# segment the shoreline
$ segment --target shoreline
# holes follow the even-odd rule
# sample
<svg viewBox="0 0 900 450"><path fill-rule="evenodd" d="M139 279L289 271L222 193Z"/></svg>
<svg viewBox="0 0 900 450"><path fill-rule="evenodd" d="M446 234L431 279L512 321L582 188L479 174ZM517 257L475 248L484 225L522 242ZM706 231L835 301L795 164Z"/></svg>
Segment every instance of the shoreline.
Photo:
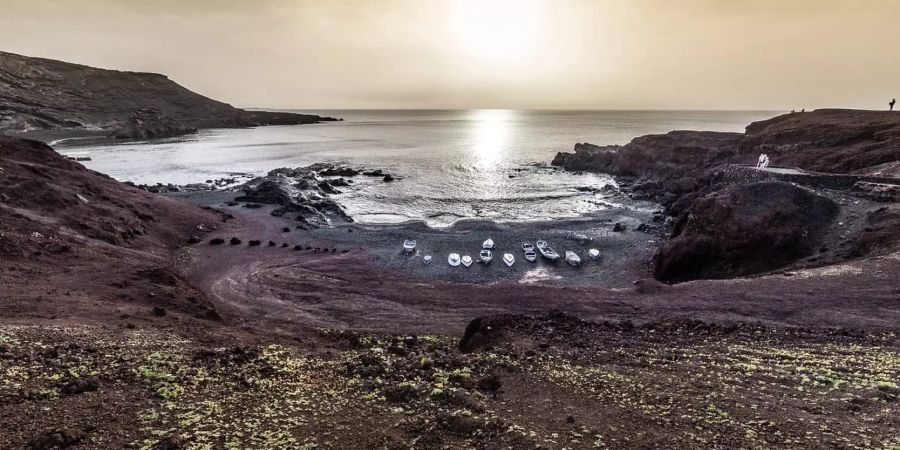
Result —
<svg viewBox="0 0 900 450"><path fill-rule="evenodd" d="M274 217L269 213L276 207L267 205L259 207L227 206L235 193L224 191L217 192L173 193L168 196L201 206L219 209L257 225L237 237L243 241L260 240L264 245L273 240L278 248L286 242L291 249L298 244L308 247L349 248L372 259L373 266L427 280L476 283L517 282L527 279L559 284L586 285L598 282L610 287L627 287L636 280L651 276L647 268L653 253L666 234L666 226L653 223L654 211L649 208L641 210L626 207L612 208L577 217L515 223L476 218L462 219L447 227L431 227L423 219L390 224L352 222L305 230L297 229L297 222L284 217ZM582 259L581 267L571 267L561 260L551 264L539 257L536 262L528 263L523 256L520 243L546 239L562 256L566 250L576 251ZM494 262L486 266L477 262L469 268L448 266L446 259L449 253L469 254L477 261L481 244L489 236L496 242ZM415 239L419 243L413 256L404 256L401 243L406 239ZM517 258L512 268L505 266L501 260L502 253L511 253ZM601 260L591 262L586 250L597 247L601 252ZM433 257L432 264L424 265L420 258L427 254ZM535 277L534 271L547 271L547 277ZM614 232L617 223L624 227L624 231ZM642 224L646 225L645 231L635 230ZM228 240L231 236L211 236Z"/></svg>

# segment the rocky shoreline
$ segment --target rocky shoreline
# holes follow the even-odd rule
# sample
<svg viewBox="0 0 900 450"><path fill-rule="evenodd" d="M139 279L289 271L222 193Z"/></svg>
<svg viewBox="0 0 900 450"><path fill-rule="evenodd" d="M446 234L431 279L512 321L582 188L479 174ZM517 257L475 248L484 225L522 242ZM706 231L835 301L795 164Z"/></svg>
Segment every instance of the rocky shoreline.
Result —
<svg viewBox="0 0 900 450"><path fill-rule="evenodd" d="M663 214L615 210L569 223L513 224L467 221L443 231L416 224L377 227L340 221L321 211L331 224L299 230L295 212L272 216L275 209L312 207L362 174L359 169L318 165L277 170L259 179L210 180L203 189L158 195L93 172L38 142L0 137L0 409L0 448L260 448L511 448L515 450L672 447L766 447L895 445L900 397L895 381L900 373L897 253L747 278L695 281L671 286L652 280L649 264L661 229L640 231L643 225L661 227ZM437 259L427 270L418 255L404 257L399 244L412 233L434 255L462 246L476 250L486 233L509 249L534 236L548 236L559 249L603 245L605 259L578 269L541 262L534 266L460 268L450 277L439 273L450 268ZM737 171L722 175L730 184L705 201L709 217L733 215L729 208L752 208L761 188L794 211L830 213L834 206L799 187ZM825 237L866 232L869 208L877 201L840 193L826 195L838 210ZM709 228L700 213L679 225L687 237ZM872 235L871 248L885 252L892 228ZM562 278L522 282L526 270ZM892 204L883 202L872 214L890 217ZM255 200L227 206L238 195ZM603 236L599 241L582 241L579 236Z"/></svg>
<svg viewBox="0 0 900 450"><path fill-rule="evenodd" d="M884 112L840 110L819 110L807 113L791 113L748 125L746 133L683 131L639 137L624 146L598 146L584 143L575 145L574 153L558 153L551 164L570 171L593 171L621 176L632 198L658 201L675 223L671 239L654 255L656 278L671 282L703 278L724 278L761 273L786 267L800 262L824 264L863 256L872 252L892 252L900 242L900 203L890 193L900 189L900 178L889 177L894 163L900 160L900 115ZM790 169L752 170L759 154L766 152L775 163ZM858 182L850 177L840 183L827 183L831 174L859 176ZM778 243L790 245L781 249Z"/></svg>

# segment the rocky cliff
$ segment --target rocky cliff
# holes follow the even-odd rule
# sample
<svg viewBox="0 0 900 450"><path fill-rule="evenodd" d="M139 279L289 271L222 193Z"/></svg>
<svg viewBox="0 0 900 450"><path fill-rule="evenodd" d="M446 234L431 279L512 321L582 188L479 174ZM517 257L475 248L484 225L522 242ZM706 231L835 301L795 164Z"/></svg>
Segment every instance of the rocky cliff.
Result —
<svg viewBox="0 0 900 450"><path fill-rule="evenodd" d="M773 166L795 167L812 171L869 175L891 175L896 173L900 159L900 113L883 111L868 111L833 109L824 109L806 113L790 113L748 125L745 133L726 133L695 131L674 131L661 135L640 136L624 146L599 146L585 143L576 145L573 153L558 153L551 164L573 171L599 171L620 175L670 177L718 166L726 163L743 164L755 164L760 153L768 154Z"/></svg>
<svg viewBox="0 0 900 450"><path fill-rule="evenodd" d="M664 281L682 281L699 278L723 278L764 272L789 265L803 259L815 264L889 251L900 243L898 204L894 195L900 182L894 178L900 171L900 113L829 109L803 113L790 113L748 125L745 133L720 133L696 131L680 131L639 137L624 146L575 145L575 153L558 153L552 163L567 170L604 172L631 178L630 189L634 198L657 200L676 221L673 239L663 245L655 257L655 276ZM767 154L774 165L830 174L789 171L758 172L738 165L754 165L761 153ZM770 183L778 180L807 186L805 190L783 183ZM823 245L819 245L825 234L830 234Z"/></svg>
<svg viewBox="0 0 900 450"><path fill-rule="evenodd" d="M198 128L210 128L305 124L334 119L311 115L242 110L198 94L189 90L160 74L107 70L64 62L0 52L0 134L20 134L44 130L88 131L121 137L159 137L182 134ZM149 128L140 126L148 118L153 125Z"/></svg>

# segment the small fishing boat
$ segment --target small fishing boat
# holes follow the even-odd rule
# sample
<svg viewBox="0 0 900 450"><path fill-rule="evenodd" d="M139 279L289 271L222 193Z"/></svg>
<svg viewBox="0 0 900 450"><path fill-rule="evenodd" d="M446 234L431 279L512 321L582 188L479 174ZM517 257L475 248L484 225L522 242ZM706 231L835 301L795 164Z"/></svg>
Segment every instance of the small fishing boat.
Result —
<svg viewBox="0 0 900 450"><path fill-rule="evenodd" d="M503 261L506 265L510 267L514 265L515 259L514 255L510 253L504 253L503 257Z"/></svg>
<svg viewBox="0 0 900 450"><path fill-rule="evenodd" d="M486 263L484 264L489 264L492 260L492 255L493 257L491 250L483 249L482 251L481 249L479 256L482 262Z"/></svg>
<svg viewBox="0 0 900 450"><path fill-rule="evenodd" d="M466 267L470 267L472 265L473 261L473 259L468 255L466 255L461 258L461 260L462 264Z"/></svg>
<svg viewBox="0 0 900 450"><path fill-rule="evenodd" d="M566 251L565 254L565 259L568 264L574 266L578 266L582 263L580 258L575 252L571 251Z"/></svg>
<svg viewBox="0 0 900 450"><path fill-rule="evenodd" d="M68 159L76 161L90 161L92 160L88 153L82 152L74 152L70 153L62 154Z"/></svg>
<svg viewBox="0 0 900 450"><path fill-rule="evenodd" d="M460 255L457 253L450 253L448 257L448 264L453 267L458 267L460 264Z"/></svg>
<svg viewBox="0 0 900 450"><path fill-rule="evenodd" d="M426 255L422 257L423 263L423 264L427 265L431 263L432 261L432 256L430 255Z"/></svg>
<svg viewBox="0 0 900 450"><path fill-rule="evenodd" d="M533 245L529 242L523 242L522 245L522 250L527 253L529 251L534 251L534 245Z"/></svg>
<svg viewBox="0 0 900 450"><path fill-rule="evenodd" d="M561 256L550 247L546 246L542 247L538 245L538 250L542 256L551 261L557 261Z"/></svg>
<svg viewBox="0 0 900 450"><path fill-rule="evenodd" d="M483 242L482 248L488 250L493 250L495 244L493 240L489 238Z"/></svg>
<svg viewBox="0 0 900 450"><path fill-rule="evenodd" d="M537 242L536 240L536 247L539 249L541 249L549 246L547 242L542 240L538 240Z"/></svg>
<svg viewBox="0 0 900 450"><path fill-rule="evenodd" d="M525 253L525 259L530 262L535 262L537 258L537 255L533 249L531 250L526 250Z"/></svg>
<svg viewBox="0 0 900 450"><path fill-rule="evenodd" d="M414 251L416 247L416 240L409 240L409 239L404 241L403 246L404 250L406 253L410 253Z"/></svg>
<svg viewBox="0 0 900 450"><path fill-rule="evenodd" d="M588 253L591 260L598 260L600 257L600 253L598 249L592 249L594 248L590 249L589 249Z"/></svg>

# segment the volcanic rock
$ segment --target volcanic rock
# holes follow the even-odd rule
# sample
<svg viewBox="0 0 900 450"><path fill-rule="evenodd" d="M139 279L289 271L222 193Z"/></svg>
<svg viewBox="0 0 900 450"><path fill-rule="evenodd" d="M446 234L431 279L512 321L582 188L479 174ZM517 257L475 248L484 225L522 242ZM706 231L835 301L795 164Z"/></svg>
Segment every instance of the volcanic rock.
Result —
<svg viewBox="0 0 900 450"><path fill-rule="evenodd" d="M181 86L161 74L106 70L64 62L0 52L0 133L26 133L44 130L67 130L81 133L112 134L118 137L160 137L202 128L245 127L267 125L293 125L335 120L318 116L291 113L242 110L197 94Z"/></svg>
<svg viewBox="0 0 900 450"><path fill-rule="evenodd" d="M121 126L110 132L108 136L118 139L142 139L165 138L178 136L197 132L196 128L185 126L170 118L163 115L161 111L157 109L139 109L134 111L129 119Z"/></svg>
<svg viewBox="0 0 900 450"><path fill-rule="evenodd" d="M809 255L818 245L825 230L832 222L839 209L834 202L805 189L781 182L764 182L733 186L705 197L695 202L692 211L677 225L672 239L662 245L654 257L654 277L670 283L702 278L723 278L753 274L775 269Z"/></svg>

